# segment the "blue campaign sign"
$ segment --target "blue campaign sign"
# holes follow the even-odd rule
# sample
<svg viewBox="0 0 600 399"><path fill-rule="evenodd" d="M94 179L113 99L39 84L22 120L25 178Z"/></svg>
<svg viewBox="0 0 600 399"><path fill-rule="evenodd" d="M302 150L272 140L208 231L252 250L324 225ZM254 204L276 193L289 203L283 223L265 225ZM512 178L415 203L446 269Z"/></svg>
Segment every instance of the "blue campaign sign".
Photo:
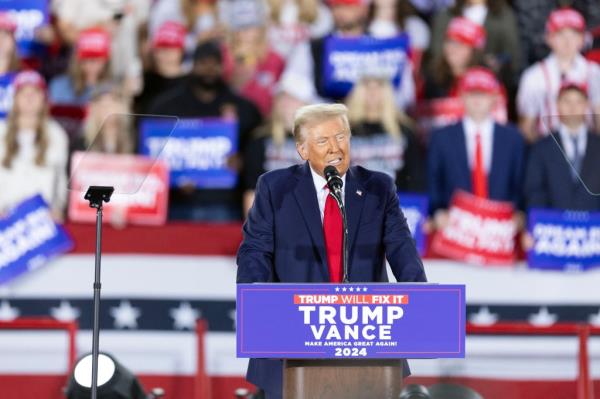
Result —
<svg viewBox="0 0 600 399"><path fill-rule="evenodd" d="M556 270L569 270L573 269L584 270L600 265L600 212L563 211L539 209L530 209L529 214L529 231L534 241L534 245L527 255L529 268Z"/></svg>
<svg viewBox="0 0 600 399"><path fill-rule="evenodd" d="M322 88L332 98L345 97L356 82L363 76L370 76L389 77L396 88L401 84L402 73L408 60L409 38L404 34L392 38L380 39L365 36L350 38L331 36L325 38L322 69L323 73Z"/></svg>
<svg viewBox="0 0 600 399"><path fill-rule="evenodd" d="M170 171L171 186L179 187L185 184L192 184L199 188L232 188L236 185L238 174L227 166L228 158L238 150L238 127L235 122L216 118L208 119L182 119L175 125L172 120L150 119L143 119L140 126L140 152L153 158L157 156L166 161Z"/></svg>
<svg viewBox="0 0 600 399"><path fill-rule="evenodd" d="M405 217L418 251L420 255L423 255L425 248L425 235L423 231L423 225L428 215L428 208L429 204L428 197L425 195L399 192L398 195L400 206Z"/></svg>
<svg viewBox="0 0 600 399"><path fill-rule="evenodd" d="M238 284L237 289L237 356L259 358L461 358L465 356L465 285L366 283L330 284L277 284Z"/></svg>
<svg viewBox="0 0 600 399"><path fill-rule="evenodd" d="M5 118L7 114L8 114L12 107L14 91L13 83L14 77L17 75L13 73L8 73L0 76L0 118Z"/></svg>
<svg viewBox="0 0 600 399"><path fill-rule="evenodd" d="M55 223L44 200L38 195L23 202L15 208L4 218L0 220L0 285L5 283L27 272L38 268L46 264L48 260L71 249L73 244L63 227Z"/></svg>
<svg viewBox="0 0 600 399"><path fill-rule="evenodd" d="M35 40L35 33L36 29L49 23L49 0L0 0L0 9L9 13L18 26L15 35L18 47L20 57L29 57L41 54L46 47Z"/></svg>

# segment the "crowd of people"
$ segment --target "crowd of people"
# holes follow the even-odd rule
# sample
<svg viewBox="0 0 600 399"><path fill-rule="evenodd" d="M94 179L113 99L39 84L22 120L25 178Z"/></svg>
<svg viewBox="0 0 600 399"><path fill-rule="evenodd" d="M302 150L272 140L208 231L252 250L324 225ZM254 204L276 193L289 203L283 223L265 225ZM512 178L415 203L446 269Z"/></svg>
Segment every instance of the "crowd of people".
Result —
<svg viewBox="0 0 600 399"><path fill-rule="evenodd" d="M597 1L461 0L449 1L387 0L48 0L50 19L36 29L34 37L44 51L22 57L17 44L18 21L11 10L0 13L0 82L7 78L12 83L0 106L5 116L0 126L0 215L35 193L43 195L57 220L66 220L68 160L74 150L90 150L116 154L135 154L139 147L137 123L143 114L175 116L181 118L221 118L237 121L239 142L227 165L239 174L235 188L199 188L191 184L172 187L169 197L169 219L213 222L242 220L252 203L257 179L264 172L300 162L292 132L294 112L302 105L320 102L341 102L347 105L353 140L353 162L390 174L400 191L423 193L429 197L431 228L443 228L451 196L458 188L489 199L512 202L518 211L536 207L593 211L600 209L600 185L594 166L600 161L600 139L593 128L600 122L600 67L598 61L600 10ZM407 58L396 80L377 71L362 71L347 91L329 90L322 66L334 39L358 39L366 37L381 41L404 37ZM82 108L85 116L75 130L55 122L53 110L66 106Z"/></svg>

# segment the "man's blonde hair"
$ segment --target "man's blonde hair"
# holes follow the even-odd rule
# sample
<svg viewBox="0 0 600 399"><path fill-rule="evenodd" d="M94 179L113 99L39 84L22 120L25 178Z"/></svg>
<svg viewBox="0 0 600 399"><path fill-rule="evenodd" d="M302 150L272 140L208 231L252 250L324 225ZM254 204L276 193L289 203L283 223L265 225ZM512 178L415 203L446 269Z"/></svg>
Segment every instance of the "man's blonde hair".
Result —
<svg viewBox="0 0 600 399"><path fill-rule="evenodd" d="M317 123L337 117L341 118L347 131L350 135L350 128L347 114L348 110L346 106L342 104L331 104L324 103L320 104L307 105L300 108L294 113L294 121L293 134L294 138L297 143L303 142L305 138L304 132L305 128L312 126Z"/></svg>

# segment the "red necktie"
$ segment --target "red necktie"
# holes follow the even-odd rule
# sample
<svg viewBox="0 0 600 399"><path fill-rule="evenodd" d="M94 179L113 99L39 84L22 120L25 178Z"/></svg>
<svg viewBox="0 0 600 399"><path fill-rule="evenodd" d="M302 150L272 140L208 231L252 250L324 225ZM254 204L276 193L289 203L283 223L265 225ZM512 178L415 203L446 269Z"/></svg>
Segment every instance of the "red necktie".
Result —
<svg viewBox="0 0 600 399"><path fill-rule="evenodd" d="M323 225L328 267L330 278L330 282L342 282L342 251L343 229L343 225L341 213L335 199L328 193L325 205L324 212Z"/></svg>
<svg viewBox="0 0 600 399"><path fill-rule="evenodd" d="M483 157L481 140L481 136L480 132L477 132L475 137L476 141L475 152L475 160L472 175L473 194L479 197L486 198L488 197L487 179L483 163Z"/></svg>

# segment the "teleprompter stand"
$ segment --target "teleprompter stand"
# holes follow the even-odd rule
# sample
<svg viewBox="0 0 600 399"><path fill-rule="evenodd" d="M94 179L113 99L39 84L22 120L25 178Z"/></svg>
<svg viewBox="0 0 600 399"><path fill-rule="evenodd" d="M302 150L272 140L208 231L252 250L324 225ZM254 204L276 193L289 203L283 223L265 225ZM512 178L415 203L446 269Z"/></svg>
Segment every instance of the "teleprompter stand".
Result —
<svg viewBox="0 0 600 399"><path fill-rule="evenodd" d="M100 328L99 324L101 281L101 249L102 227L103 203L108 203L114 191L114 187L104 186L90 186L87 191L84 197L90 203L90 207L96 209L96 238L95 261L95 275L93 287L93 305L94 309L93 324L92 359L92 374L91 399L97 399L98 379L99 336L99 332Z"/></svg>

